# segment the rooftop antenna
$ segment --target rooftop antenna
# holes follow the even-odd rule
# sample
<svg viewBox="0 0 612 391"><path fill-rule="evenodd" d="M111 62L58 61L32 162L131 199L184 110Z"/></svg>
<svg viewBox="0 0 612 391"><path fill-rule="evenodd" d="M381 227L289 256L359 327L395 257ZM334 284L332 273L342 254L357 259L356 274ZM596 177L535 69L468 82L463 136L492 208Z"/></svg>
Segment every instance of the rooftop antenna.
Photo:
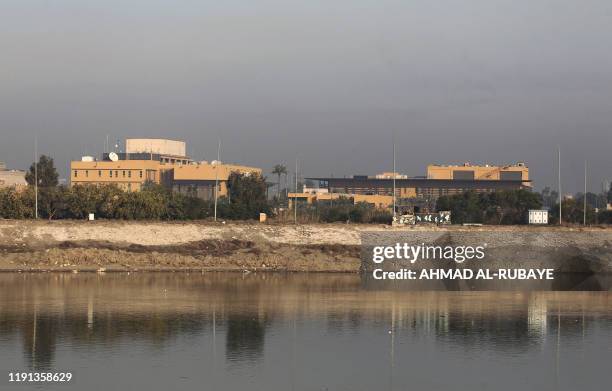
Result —
<svg viewBox="0 0 612 391"><path fill-rule="evenodd" d="M218 147L217 162L215 166L215 181L214 202L214 220L216 223L217 219L217 215L218 195L218 184L219 180L218 176L218 172L220 160L220 156L221 144L220 137L218 140Z"/></svg>

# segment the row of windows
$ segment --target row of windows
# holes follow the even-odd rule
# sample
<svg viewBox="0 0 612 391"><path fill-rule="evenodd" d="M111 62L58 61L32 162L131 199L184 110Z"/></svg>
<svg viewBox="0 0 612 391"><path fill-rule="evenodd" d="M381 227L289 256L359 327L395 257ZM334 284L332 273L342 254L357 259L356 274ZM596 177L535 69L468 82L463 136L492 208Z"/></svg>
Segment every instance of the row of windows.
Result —
<svg viewBox="0 0 612 391"><path fill-rule="evenodd" d="M467 191L473 191L477 193L489 193L497 191L493 188L417 188L416 192L418 197L438 197L442 196L447 195L461 194Z"/></svg>
<svg viewBox="0 0 612 391"><path fill-rule="evenodd" d="M113 185L115 185L119 188L123 190L131 191L134 190L139 190L141 187L139 182L129 182L127 183L113 183ZM88 185L107 185L110 183L106 182L97 182L91 181L93 182L88 182Z"/></svg>
<svg viewBox="0 0 612 391"><path fill-rule="evenodd" d="M399 197L407 196L414 191L418 197L437 197L445 195L461 194L469 190L474 191L478 193L493 192L497 189L493 188L442 188L434 187L432 188L396 188L396 196ZM331 193L363 194L370 195L393 195L393 190L385 187L333 187L329 189Z"/></svg>
<svg viewBox="0 0 612 391"><path fill-rule="evenodd" d="M120 178L120 172L123 178L132 178L132 171L136 177L137 174L139 178L143 178L143 170L108 170L108 171L108 177L113 178ZM85 173L84 174L87 179L89 176L89 170L82 170L81 174ZM103 175L103 171L107 171L107 170L97 170L97 175L101 178ZM73 172L74 178L78 178L79 170L74 170ZM96 170L91 170L95 172Z"/></svg>

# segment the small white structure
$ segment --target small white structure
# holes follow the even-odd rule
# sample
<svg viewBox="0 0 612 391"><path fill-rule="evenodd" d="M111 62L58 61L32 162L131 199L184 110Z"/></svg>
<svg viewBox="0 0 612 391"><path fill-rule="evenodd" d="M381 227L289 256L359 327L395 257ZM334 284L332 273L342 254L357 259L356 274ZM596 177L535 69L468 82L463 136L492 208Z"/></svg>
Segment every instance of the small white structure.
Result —
<svg viewBox="0 0 612 391"><path fill-rule="evenodd" d="M88 218L89 221L93 221L95 220L95 216L94 213L89 213Z"/></svg>
<svg viewBox="0 0 612 391"><path fill-rule="evenodd" d="M139 139L131 138L126 140L126 153L130 154L143 153L147 153L182 157L186 156L186 144L184 141L180 141L164 139Z"/></svg>
<svg viewBox="0 0 612 391"><path fill-rule="evenodd" d="M548 211L546 210L529 210L529 218L528 223L531 224L548 224Z"/></svg>
<svg viewBox="0 0 612 391"><path fill-rule="evenodd" d="M315 188L307 187L305 184L303 187L303 193L314 194L328 194L329 192L330 191L326 188Z"/></svg>

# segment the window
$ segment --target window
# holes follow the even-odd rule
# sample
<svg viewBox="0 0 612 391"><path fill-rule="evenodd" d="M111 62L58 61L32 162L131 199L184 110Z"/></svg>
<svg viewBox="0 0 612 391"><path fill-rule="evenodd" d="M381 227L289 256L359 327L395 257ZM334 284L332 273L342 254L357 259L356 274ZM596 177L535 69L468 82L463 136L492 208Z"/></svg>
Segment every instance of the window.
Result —
<svg viewBox="0 0 612 391"><path fill-rule="evenodd" d="M127 171L123 170L122 175L125 179L126 176L126 172Z"/></svg>
<svg viewBox="0 0 612 391"><path fill-rule="evenodd" d="M88 177L88 170L86 170L85 173L86 177Z"/></svg>
<svg viewBox="0 0 612 391"><path fill-rule="evenodd" d="M98 176L101 177L102 176L102 172L100 169L98 172Z"/></svg>
<svg viewBox="0 0 612 391"><path fill-rule="evenodd" d="M78 171L76 170L74 170L74 176L75 178L78 177Z"/></svg>
<svg viewBox="0 0 612 391"><path fill-rule="evenodd" d="M139 172L139 177L142 178L143 176L143 172L141 169Z"/></svg>
<svg viewBox="0 0 612 391"><path fill-rule="evenodd" d="M112 179L113 175L113 171L111 169L109 172L109 175Z"/></svg>
<svg viewBox="0 0 612 391"><path fill-rule="evenodd" d="M117 177L119 177L119 172L117 171L115 171L115 177L119 178Z"/></svg>
<svg viewBox="0 0 612 391"><path fill-rule="evenodd" d="M131 174L131 170L129 170L128 172L128 176L130 179L132 175Z"/></svg>

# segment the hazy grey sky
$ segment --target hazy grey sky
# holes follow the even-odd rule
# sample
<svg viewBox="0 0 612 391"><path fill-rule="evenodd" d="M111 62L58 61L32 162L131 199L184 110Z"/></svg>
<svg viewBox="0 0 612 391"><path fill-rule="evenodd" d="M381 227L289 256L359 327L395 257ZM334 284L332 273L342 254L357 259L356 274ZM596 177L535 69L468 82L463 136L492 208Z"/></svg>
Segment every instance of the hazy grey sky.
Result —
<svg viewBox="0 0 612 391"><path fill-rule="evenodd" d="M34 134L39 134L40 151L53 156L65 175L68 160L102 152L105 137L163 137L187 140L190 154L199 159L213 159L218 135L223 140L222 160L261 166L267 171L281 161L292 167L297 155L307 176L371 174L390 169L392 133L398 145L398 170L410 175L424 175L427 163L527 161L538 188L556 184L556 145L561 144L566 190L581 190L584 159L590 160L592 190L599 189L601 181L612 176L612 3L604 0L506 1L484 0L444 1L408 0L227 0L223 1L167 0L1 0L0 5L0 159L17 168L25 168L32 159Z"/></svg>

